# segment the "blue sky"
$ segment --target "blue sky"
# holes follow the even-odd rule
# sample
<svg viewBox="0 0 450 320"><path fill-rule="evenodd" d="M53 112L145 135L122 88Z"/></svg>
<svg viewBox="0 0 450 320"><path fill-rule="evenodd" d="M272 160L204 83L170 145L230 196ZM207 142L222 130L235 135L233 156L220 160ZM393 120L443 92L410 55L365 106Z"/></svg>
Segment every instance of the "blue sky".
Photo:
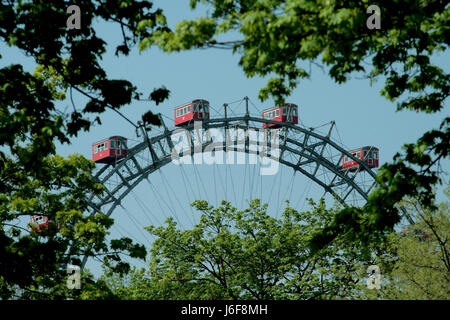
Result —
<svg viewBox="0 0 450 320"><path fill-rule="evenodd" d="M170 54L165 53L155 47L141 53L134 47L129 57L115 57L114 50L121 40L121 33L118 25L101 23L97 27L98 34L108 42L108 51L101 63L111 78L130 80L142 93L149 94L153 89L164 85L171 91L170 98L159 106L155 106L148 102L135 101L130 105L122 108L121 112L135 122L149 109L173 119L173 108L194 99L201 98L208 100L216 110L223 112L222 104L247 97L261 110L274 106L272 100L261 103L257 98L259 89L263 87L267 79L247 78L238 65L239 57L230 51L218 49L199 50ZM354 79L340 85L335 83L319 68L312 66L312 78L301 81L288 100L298 105L300 121L308 127L315 127L335 120L339 134L332 135L334 139L351 149L367 145L377 146L380 150L380 164L390 161L403 144L415 142L426 130L438 127L445 115L449 115L448 101L444 110L437 114L430 115L408 111L396 112L395 105L379 95L383 83L381 79L372 86L365 80ZM163 220L174 210L180 217L182 227L190 227L191 218L195 219L195 214L188 206L194 195L205 195L205 199L215 202L217 198L225 197L232 202L238 197L238 207L245 204L245 195L235 195L233 191L246 189L245 184L251 181L242 181L243 171L254 170L250 166L229 168L234 178L233 183L240 183L239 187L233 186L231 180L219 182L217 171L225 168L199 168L199 174L203 177L206 188L196 182L193 176L187 177L194 190L190 197L180 176L180 169L173 165L168 165L150 177L161 194L165 194L165 201L157 202L155 189L145 181L122 203L125 209L119 208L112 214L118 223L112 230L114 236L126 235L149 245L152 239L141 227ZM281 200L288 198L300 208L304 208L304 197L309 196L317 199L323 193L304 178L296 176L294 188L288 190L293 169L283 168L277 177L272 177L260 185L259 193L265 195L262 202L270 202L272 213L281 211ZM66 156L75 152L91 159L91 142L115 135L126 136L133 143L138 141L133 127L113 112L108 111L102 117L102 125L93 127L89 133L82 133L68 146L58 146L58 153ZM182 19L190 19L205 11L204 7L195 12L190 11L187 1L156 1L154 6L163 8L171 25ZM33 63L15 50L6 48L0 44L3 57L0 61L1 67L10 63L23 63L31 72ZM436 62L448 72L450 56L448 51L434 58ZM76 96L75 104L81 109L85 100ZM244 105L242 104L233 110L237 114L244 114ZM72 108L69 101L64 101L61 109ZM224 183L229 183L226 196L223 187ZM171 129L174 125L165 118L167 124ZM90 265L93 270L98 270L98 266ZM213 113L212 117L220 115ZM254 194L258 194L257 187Z"/></svg>

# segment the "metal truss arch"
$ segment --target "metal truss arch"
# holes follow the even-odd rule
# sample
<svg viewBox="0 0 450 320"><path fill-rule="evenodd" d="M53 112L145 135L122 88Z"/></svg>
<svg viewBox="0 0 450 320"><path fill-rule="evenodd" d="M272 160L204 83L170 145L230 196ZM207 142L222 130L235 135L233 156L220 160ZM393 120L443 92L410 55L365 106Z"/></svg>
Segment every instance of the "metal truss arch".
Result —
<svg viewBox="0 0 450 320"><path fill-rule="evenodd" d="M280 154L278 158L268 155L283 165L290 167L304 175L323 188L324 194L329 193L343 205L347 205L351 194L358 196L361 201L366 201L371 190L376 185L375 174L364 162L357 159L341 146L332 140L330 136L332 127L327 135L320 134L311 129L304 128L297 125L282 123L278 130ZM126 158L120 160L115 163L105 165L96 172L94 178L107 188L106 193L102 196L89 195L88 200L91 207L96 211L100 211L110 216L114 210L121 202L142 180L146 179L155 171L171 162L174 145L171 137L178 128L170 130L165 127L164 133L149 138L129 149ZM246 130L260 130L263 123L281 124L279 122L253 117L246 115L236 117L216 118L203 121L202 130L213 129L225 130L230 128ZM359 171L342 170L340 165L343 154L359 163ZM195 136L193 123L182 128L187 135L192 144ZM244 148L239 149L235 144L231 151L250 153L249 144L258 142L247 139ZM202 153L214 141L210 140L203 143L197 150ZM358 179L363 173L366 181L362 183ZM196 148L191 148L191 157L196 152ZM183 155L181 151L178 155Z"/></svg>

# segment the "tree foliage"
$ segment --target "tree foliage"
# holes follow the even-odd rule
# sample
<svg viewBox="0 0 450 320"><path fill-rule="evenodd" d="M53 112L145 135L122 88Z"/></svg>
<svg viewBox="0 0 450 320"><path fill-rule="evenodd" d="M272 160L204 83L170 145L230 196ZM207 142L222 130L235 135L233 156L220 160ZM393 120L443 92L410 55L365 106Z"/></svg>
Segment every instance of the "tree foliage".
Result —
<svg viewBox="0 0 450 320"><path fill-rule="evenodd" d="M155 29L164 18L160 9L152 9L152 4L147 1L139 2L127 0L88 1L82 0L76 2L82 13L80 29L70 29L66 27L68 3L63 1L37 0L33 1L0 1L0 40L3 45L14 47L26 56L31 57L37 67L33 73L17 62L0 68L0 297L4 299L11 298L89 298L112 297L101 282L96 281L88 274L83 275L82 290L68 290L65 284L67 263L79 264L83 257L97 257L114 271L122 273L129 270L129 266L121 260L119 253L125 253L138 258L144 258L146 253L144 247L126 238L107 241L106 236L113 220L100 213L85 216L90 209L85 196L90 193L101 194L104 190L92 177L93 163L78 155L65 159L54 155L56 142L66 144L82 130L88 131L94 122L101 123L100 116L106 109L118 110L142 95L132 83L124 79L111 79L99 63L106 51L106 42L95 33L94 24L99 20L119 25L124 42L117 45L116 54L126 56L141 37L152 33L136 34L137 25L143 19L154 22ZM39 233L23 227L23 223L35 214L48 216L52 223L49 229ZM169 91L163 88L150 93L150 101L158 104L168 97ZM74 110L67 113L58 110L58 102L69 98ZM84 107L75 104L72 95L74 91L88 99ZM157 124L159 120L153 112L145 112L145 123Z"/></svg>
<svg viewBox="0 0 450 320"><path fill-rule="evenodd" d="M266 206L261 206L258 200L254 200L248 209L238 212L226 202L214 209L204 201L196 201L193 205L202 212L200 223L190 230L180 230L172 219L166 220L166 226L146 228L158 237L153 246L149 269L135 269L126 277L109 273L101 278L119 299L145 300L164 299L168 300L189 299L354 299L412 300L448 299L450 295L449 241L450 221L448 201L439 204L436 211L421 207L417 199L410 198L402 203L416 222L389 234L386 242L375 244L369 252L358 248L343 238L335 239L332 246L315 253L309 250L308 243L312 232L323 227L338 212L337 208L325 209L324 203L312 204L312 210L300 213L287 206L280 218L269 217L265 211ZM380 289L368 287L368 266L377 265L380 269Z"/></svg>
<svg viewBox="0 0 450 320"><path fill-rule="evenodd" d="M367 299L414 300L448 300L450 296L450 248L449 244L450 232L449 190L447 188L447 201L440 203L434 211L422 207L416 199L410 199L404 200L403 204L416 221L414 225L405 226L401 232L394 232L389 235L387 249L383 254L377 257L376 263L381 267L381 290L369 290L362 285L357 289L358 294L352 297Z"/></svg>
<svg viewBox="0 0 450 320"><path fill-rule="evenodd" d="M118 253L123 252L137 258L143 258L146 254L144 246L131 243L130 239L125 238L114 240L109 243L105 239L114 220L100 213L89 216L82 215L88 211L88 203L85 197L86 191L99 195L103 193L104 187L96 182L92 177L93 162L78 155L72 155L67 159L57 156L50 156L42 159L39 178L20 169L20 164L10 159L3 159L2 181L9 192L0 194L0 257L0 295L3 299L13 297L17 298L17 289L22 293L18 298L57 298L90 296L95 288L93 277L84 276L83 290L68 290L66 283L67 278L66 265L70 264L81 265L81 260L84 256L101 258L106 266L119 273L127 272L129 267L120 260ZM29 217L38 213L47 216L50 222L49 226L38 231L29 227L23 228L23 221L29 221Z"/></svg>
<svg viewBox="0 0 450 320"><path fill-rule="evenodd" d="M329 67L329 77L340 83L345 82L352 72L367 72L370 77L386 76L385 87L381 93L394 101L403 94L418 94L414 97L405 99L398 107L434 112L440 110L449 92L449 75L431 62L430 55L447 48L450 36L447 21L450 9L445 1L382 1L375 3L368 1L334 1L282 0L261 1L241 0L230 1L216 0L191 0L192 9L199 3L207 3L213 11L210 17L202 17L192 21L180 21L172 31L167 27L158 30L142 40L139 47L143 50L154 44L169 52L207 46L231 45L235 53L241 54L240 65L248 77L275 75L260 92L260 99L266 99L271 95L280 103L295 87L298 79L309 77L311 72L300 62L320 60ZM373 30L366 27L368 16L365 9L376 3L381 9L382 28ZM227 43L220 41L220 35L236 30L241 38ZM148 24L143 20L139 30L145 31ZM371 60L371 68L364 65L367 59Z"/></svg>
<svg viewBox="0 0 450 320"><path fill-rule="evenodd" d="M39 67L35 75L25 71L20 64L13 64L0 70L2 119L0 145L9 147L12 155L19 155L16 147L18 140L30 142L34 146L28 159L20 158L24 163L33 163L42 155L54 153L53 141L57 140L62 143L69 143L69 139L81 130L89 130L92 122L87 116L91 113L95 115L103 113L106 108L117 109L131 102L133 98L138 99L142 95L129 81L122 79L109 79L99 62L106 51L106 42L98 37L94 29L94 18L118 24L122 30L123 42L117 48L117 54L127 55L130 49L140 38L135 32L138 24L143 18L154 22L155 29L163 17L161 9L153 10L150 2L122 1L78 1L77 5L82 9L82 27L78 29L66 29L66 21L69 16L66 12L68 4L60 1L9 1L0 3L0 38L4 43L19 48L26 56L31 56ZM75 91L89 99L85 106L80 110L74 105L74 110L65 118L58 113L55 107L55 100L66 97L65 91L71 94ZM168 90L164 88L152 92L150 99L158 104L168 96ZM150 32L145 32L141 34L149 37ZM98 115L95 120L100 121Z"/></svg>
<svg viewBox="0 0 450 320"><path fill-rule="evenodd" d="M335 241L333 245L314 254L308 249L308 243L313 231L322 228L334 215L335 209L327 210L323 202L313 205L313 210L300 213L288 206L279 219L267 215L267 205L261 205L259 200L253 200L247 210L239 211L224 200L221 206L215 208L202 200L192 204L201 214L200 221L192 230L180 230L173 219L168 219L165 226L149 226L147 230L157 237L152 246L148 275L141 271L136 271L131 278L124 282L116 278L111 281L114 292L123 298L141 299L329 299L346 296L359 280L357 272L364 261L371 261L371 256L352 245L348 246L341 241Z"/></svg>
<svg viewBox="0 0 450 320"><path fill-rule="evenodd" d="M95 281L85 273L83 291L68 291L64 283L65 272L60 267L67 263L78 263L81 255L103 257L103 262L119 273L130 269L120 258L119 252L125 252L134 257L145 257L144 249L129 239L106 240L107 231L113 221L100 213L85 217L88 206L84 196L87 192L101 193L102 189L91 177L92 163L79 156L64 159L55 155L55 143L67 143L82 130L88 131L107 109L116 111L143 95L129 80L110 78L99 62L106 53L106 43L94 31L94 21L99 20L119 25L123 41L115 47L115 55L127 56L138 42L141 50L157 45L167 51L178 51L201 47L231 48L241 56L240 64L247 76L274 76L260 92L261 100L273 96L278 103L290 94L300 79L311 76L305 63L316 63L319 59L327 66L330 77L342 84L354 73L365 73L370 80L384 80L383 96L397 103L397 110L410 109L429 113L441 111L449 93L449 75L433 62L432 55L448 48L450 36L447 24L450 8L444 0L381 1L382 26L381 30L368 30L365 25L369 1L311 1L277 0L201 1L213 7L212 16L178 23L174 31L170 29L162 12L147 1L118 0L94 1L80 0L75 3L82 9L82 29L66 29L68 3L54 0L0 1L0 41L30 57L38 67L32 73L17 62L0 68L0 296L9 299L16 293L23 298L90 298L113 297L102 281ZM346 272L351 266L346 258L361 253L358 244L368 245L391 229L401 219L396 205L406 196L416 197L423 208L433 209L433 186L440 182L439 162L449 156L449 118L445 118L440 128L427 132L414 144L407 144L403 153L396 156L393 163L382 166L378 179L380 187L375 190L364 208L345 208L332 215L309 221L311 229L298 223L304 216L289 209L281 221L266 218L264 206L254 203L250 209L239 214L227 204L215 209L199 201L196 206L205 214L199 226L186 233L178 230L172 220L166 228L150 229L153 233L169 237L160 239L153 251L181 264L177 266L153 257L152 273L177 289L187 288L188 297L201 297L206 289L223 298L328 297L339 295L351 278ZM34 214L46 214L54 223L52 228L39 234L17 227L17 220ZM158 105L168 97L170 91L163 87L150 92L149 99ZM294 258L300 263L317 255L327 258L316 262L317 271L303 265L293 266ZM344 256L328 262L344 240L353 243ZM159 125L159 118L148 110L141 118L145 124ZM66 114L57 109L59 101L70 98L73 110ZM226 42L220 40L221 35L237 31L242 39ZM87 98L86 104L80 108L73 103L73 91ZM277 248L282 264L269 257L268 252ZM249 233L254 225L273 237ZM157 297L167 297L167 286L161 286ZM289 230L285 241L274 232ZM225 253L229 267L213 250ZM207 259L216 269L202 268ZM301 273L306 282L296 288ZM169 240L186 247L184 253ZM230 268L235 268L239 277L229 273ZM190 0L194 9L200 0ZM276 271L288 278L281 281ZM215 227L220 230L216 235L210 229ZM190 261L180 259L187 253ZM220 224L233 222L233 227ZM327 212L319 207L316 213Z"/></svg>

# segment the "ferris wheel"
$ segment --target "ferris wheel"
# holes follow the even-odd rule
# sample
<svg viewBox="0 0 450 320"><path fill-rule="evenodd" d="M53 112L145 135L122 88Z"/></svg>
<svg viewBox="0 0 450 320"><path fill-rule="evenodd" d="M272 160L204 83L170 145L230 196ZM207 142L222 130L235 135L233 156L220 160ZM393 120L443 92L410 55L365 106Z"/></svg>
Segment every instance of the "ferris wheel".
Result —
<svg viewBox="0 0 450 320"><path fill-rule="evenodd" d="M334 120L320 127L308 128L301 123L301 112L297 105L291 103L264 110L260 109L246 97L240 100L223 105L223 113L212 107L207 100L198 99L174 108L173 118L160 116L162 130L152 130L150 136L140 122L138 133L140 141L120 136L111 136L92 144L92 158L98 165L93 177L107 189L103 196L88 195L88 201L93 213L101 212L110 217L115 211L114 220L126 219L128 223L115 223L116 232L148 244L152 241L142 228L149 225L162 225L167 217L173 217L183 228L195 225L199 215L188 205L195 200L206 200L213 205L220 205L221 200L227 200L239 209L243 209L253 198L260 198L262 203L268 203L272 214L278 215L282 208L282 203L287 200L296 210L306 206L306 199L313 193L316 200L322 197L331 203L336 201L341 205L363 205L376 184L376 169L379 164L379 149L373 146L365 146L355 149L346 148L336 137L337 129ZM269 164L277 168L267 175L263 173ZM229 162L230 153L234 161Z"/></svg>

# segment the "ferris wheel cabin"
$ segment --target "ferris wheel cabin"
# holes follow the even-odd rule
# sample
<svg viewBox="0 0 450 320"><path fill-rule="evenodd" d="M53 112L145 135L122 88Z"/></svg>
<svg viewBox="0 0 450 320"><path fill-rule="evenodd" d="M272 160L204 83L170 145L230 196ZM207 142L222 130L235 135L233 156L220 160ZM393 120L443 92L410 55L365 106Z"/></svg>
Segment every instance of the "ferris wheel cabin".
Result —
<svg viewBox="0 0 450 320"><path fill-rule="evenodd" d="M107 139L99 141L100 142L93 143L92 148L92 158L94 162L99 163L107 163L107 164L116 162L117 160L125 158L127 155L127 139L123 137L119 136L114 136Z"/></svg>
<svg viewBox="0 0 450 320"><path fill-rule="evenodd" d="M431 234L428 233L414 226L410 225L411 226L406 226L402 229L401 234L402 237L410 236L414 236L422 242L427 240L431 239Z"/></svg>
<svg viewBox="0 0 450 320"><path fill-rule="evenodd" d="M269 109L263 111L263 119L277 121L284 123L294 124L298 124L298 106L294 104L290 104L288 103L281 107L277 107ZM269 127L274 128L278 128L282 126L278 124L268 123L263 123L263 128Z"/></svg>
<svg viewBox="0 0 450 320"><path fill-rule="evenodd" d="M209 119L210 111L209 106L209 102L205 100L201 99L197 99L187 104L177 108L175 108L174 112L175 126L180 126L187 125L193 121L199 121Z"/></svg>
<svg viewBox="0 0 450 320"><path fill-rule="evenodd" d="M358 149L350 151L353 156L362 161L370 168L375 168L379 166L379 149L375 147L371 146L365 146L365 147ZM344 155L342 158L342 170L346 170L355 171L359 168L359 164L348 156Z"/></svg>
<svg viewBox="0 0 450 320"><path fill-rule="evenodd" d="M30 220L31 231L35 231L39 233L43 231L44 230L48 229L49 221L47 216L41 215L34 215L36 216L32 216Z"/></svg>

